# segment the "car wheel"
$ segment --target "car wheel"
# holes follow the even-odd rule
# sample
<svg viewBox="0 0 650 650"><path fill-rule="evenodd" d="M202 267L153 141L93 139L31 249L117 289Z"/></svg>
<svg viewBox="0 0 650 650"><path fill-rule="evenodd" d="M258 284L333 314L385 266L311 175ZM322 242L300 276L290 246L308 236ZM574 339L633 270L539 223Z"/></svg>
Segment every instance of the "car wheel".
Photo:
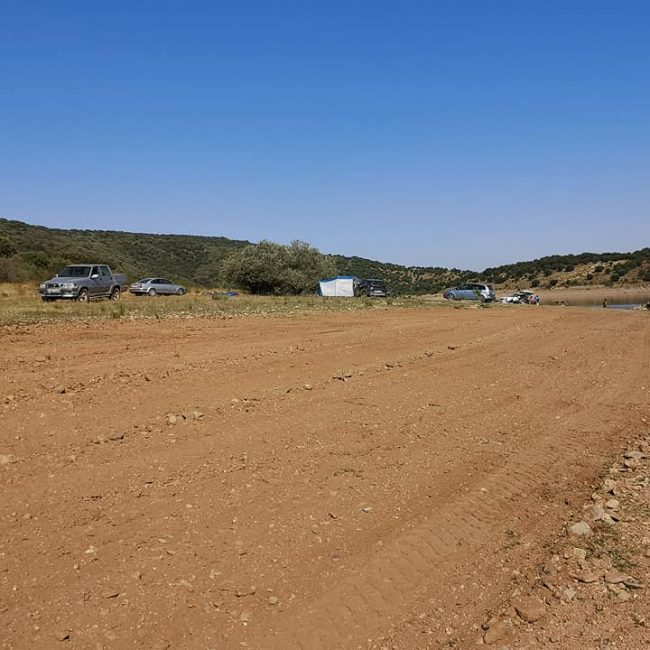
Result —
<svg viewBox="0 0 650 650"><path fill-rule="evenodd" d="M446 296L446 299L450 301L454 301L458 299L457 298L455 294L451 293Z"/></svg>
<svg viewBox="0 0 650 650"><path fill-rule="evenodd" d="M176 293L179 296L183 296L186 292L184 288L179 288Z"/></svg>
<svg viewBox="0 0 650 650"><path fill-rule="evenodd" d="M155 294L157 293L155 289L152 288L148 290L147 294L152 297L157 295Z"/></svg>
<svg viewBox="0 0 650 650"><path fill-rule="evenodd" d="M89 302L90 299L88 289L84 288L82 288L79 292L77 296L77 301L82 302Z"/></svg>
<svg viewBox="0 0 650 650"><path fill-rule="evenodd" d="M120 289L119 287L115 287L112 291L110 295L110 299L114 301L116 301L120 300L120 296L121 294Z"/></svg>

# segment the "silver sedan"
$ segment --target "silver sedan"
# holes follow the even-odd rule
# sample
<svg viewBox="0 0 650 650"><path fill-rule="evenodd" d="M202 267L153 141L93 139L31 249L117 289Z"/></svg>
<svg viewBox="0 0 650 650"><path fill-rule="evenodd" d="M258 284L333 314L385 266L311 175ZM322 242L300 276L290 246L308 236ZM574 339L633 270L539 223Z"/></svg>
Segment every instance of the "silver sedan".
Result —
<svg viewBox="0 0 650 650"><path fill-rule="evenodd" d="M175 284L165 278L143 278L130 286L129 291L136 295L147 295L151 296L162 295L177 295L181 296L185 294L186 290L183 286Z"/></svg>

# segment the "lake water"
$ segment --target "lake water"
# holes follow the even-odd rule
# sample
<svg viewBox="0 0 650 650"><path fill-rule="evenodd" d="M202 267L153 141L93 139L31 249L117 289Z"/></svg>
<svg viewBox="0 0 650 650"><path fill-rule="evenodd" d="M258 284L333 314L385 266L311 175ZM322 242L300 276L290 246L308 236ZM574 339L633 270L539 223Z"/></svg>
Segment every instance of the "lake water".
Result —
<svg viewBox="0 0 650 650"><path fill-rule="evenodd" d="M632 309L637 308L650 302L650 290L644 290L642 289L637 291L615 292L604 294L600 292L594 292L594 295L589 295L589 292L582 292L576 295L572 295L569 291L560 293L556 296L547 294L542 296L542 303L549 305L564 303L570 306L592 307L597 308L603 308L603 301L606 296L607 302L607 308L618 309Z"/></svg>
<svg viewBox="0 0 650 650"><path fill-rule="evenodd" d="M608 304L607 308L616 309L636 309L642 306L638 303L622 303L620 304ZM591 305L595 308L599 308L598 307L602 308L602 305Z"/></svg>

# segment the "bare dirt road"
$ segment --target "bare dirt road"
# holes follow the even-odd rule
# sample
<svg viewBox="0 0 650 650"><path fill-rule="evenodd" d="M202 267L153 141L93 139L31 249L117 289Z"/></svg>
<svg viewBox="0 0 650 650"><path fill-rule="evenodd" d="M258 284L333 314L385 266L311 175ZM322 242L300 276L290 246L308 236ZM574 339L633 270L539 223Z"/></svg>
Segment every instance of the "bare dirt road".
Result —
<svg viewBox="0 0 650 650"><path fill-rule="evenodd" d="M449 308L263 318L85 323L6 328L0 339L0 648L292 649L473 647L480 627L515 584L524 588L530 571L545 557L545 546L560 534L569 509L583 503L605 463L650 421L650 320L646 313L541 308L460 310Z"/></svg>

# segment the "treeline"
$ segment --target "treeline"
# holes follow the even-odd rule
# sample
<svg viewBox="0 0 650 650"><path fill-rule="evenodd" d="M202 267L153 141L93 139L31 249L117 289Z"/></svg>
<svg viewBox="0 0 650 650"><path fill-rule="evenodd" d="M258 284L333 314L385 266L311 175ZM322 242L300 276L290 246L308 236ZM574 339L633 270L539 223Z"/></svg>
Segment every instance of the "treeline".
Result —
<svg viewBox="0 0 650 650"><path fill-rule="evenodd" d="M267 274L274 273L282 290L296 292L316 290L312 279L320 274L336 274L385 279L394 295L436 293L458 282L473 280L484 281L497 285L564 286L572 284L608 284L645 281L650 283L650 247L630 253L585 253L577 255L554 255L530 261L488 268L481 272L455 268L406 266L376 261L354 256L322 255L304 243L297 242L291 247L278 247L267 241L254 246L248 241L203 236L146 234L113 231L53 229L0 218L0 282L40 281L52 276L66 264L93 261L105 262L133 279L154 275L169 276L177 282L207 287L243 285L242 277L235 271L244 269L258 291L267 291L264 285L263 270L266 264ZM296 268L308 269L308 275L297 277Z"/></svg>
<svg viewBox="0 0 650 650"><path fill-rule="evenodd" d="M267 274L275 277L278 285L293 293L305 281L295 276L296 258L325 275L354 275L364 278L381 278L387 281L393 294L415 293L419 294L436 292L450 283L470 276L473 272L423 267L408 267L356 257L325 255L322 265L315 262L309 247L299 242L294 246L281 250L267 242L262 242L256 256L251 256L250 242L225 238L184 235L167 235L106 231L53 229L0 218L0 282L40 281L53 275L67 264L94 261L106 262L113 268L127 274L130 279L154 275L170 276L177 282L209 287L242 284L242 276L238 276L234 267L245 268L255 290L266 291L263 278L253 279L266 264ZM282 272L278 270L283 260L288 265ZM256 267L257 261L265 256L264 263Z"/></svg>
<svg viewBox="0 0 650 650"><path fill-rule="evenodd" d="M544 279L559 274L571 274L582 266L583 274L578 279L588 283L596 280L601 284L617 283L627 277L632 280L650 281L650 247L627 253L608 252L604 253L588 253L546 256L535 260L488 268L478 275L480 279L498 284L520 280L526 280L540 284L544 284ZM564 283L571 283L571 278L567 278ZM561 281L557 278L556 284Z"/></svg>
<svg viewBox="0 0 650 650"><path fill-rule="evenodd" d="M127 274L131 279L153 275L168 275L181 282L213 287L220 279L220 265L229 254L246 246L251 242L218 237L146 234L111 231L74 230L54 229L26 224L22 222L0 219L0 281L37 281L49 277L61 269L65 264L98 261L108 263L111 267Z"/></svg>

